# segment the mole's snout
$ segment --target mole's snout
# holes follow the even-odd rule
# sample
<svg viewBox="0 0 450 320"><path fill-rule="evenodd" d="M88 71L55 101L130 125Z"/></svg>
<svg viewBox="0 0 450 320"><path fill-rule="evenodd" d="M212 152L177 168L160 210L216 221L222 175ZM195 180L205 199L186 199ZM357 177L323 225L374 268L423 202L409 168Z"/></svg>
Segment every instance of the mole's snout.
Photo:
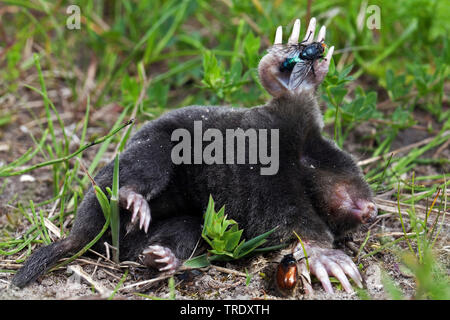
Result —
<svg viewBox="0 0 450 320"><path fill-rule="evenodd" d="M355 206L355 207L350 210L363 224L370 223L374 221L377 216L377 212L378 212L376 205L372 202L367 200L359 199L354 202Z"/></svg>
<svg viewBox="0 0 450 320"><path fill-rule="evenodd" d="M363 198L359 195L355 194L355 190L347 188L343 185L339 185L335 190L335 195L333 201L334 205L341 213L348 214L352 216L360 223L364 224L372 222L376 218L377 214L377 208L374 202Z"/></svg>

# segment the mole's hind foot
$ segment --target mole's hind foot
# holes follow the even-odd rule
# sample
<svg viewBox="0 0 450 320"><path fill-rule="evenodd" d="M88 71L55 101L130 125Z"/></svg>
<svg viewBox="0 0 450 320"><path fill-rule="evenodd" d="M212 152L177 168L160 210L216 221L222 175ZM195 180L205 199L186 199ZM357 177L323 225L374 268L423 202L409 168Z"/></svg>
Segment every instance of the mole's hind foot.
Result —
<svg viewBox="0 0 450 320"><path fill-rule="evenodd" d="M313 274L320 280L325 291L332 294L333 292L329 276L334 276L341 282L342 286L346 292L350 293L354 292L350 283L348 280L346 275L350 276L359 287L362 288L362 278L356 266L353 262L350 257L340 250L320 248L320 247L309 245L305 245L305 248L308 255L308 260L310 271ZM294 257L304 257L302 247L298 245L294 254ZM305 259L304 259L299 263L305 263Z"/></svg>
<svg viewBox="0 0 450 320"><path fill-rule="evenodd" d="M174 273L178 268L181 264L180 260L177 258L169 248L158 245L152 245L143 251L143 263L149 267L157 268L160 271L165 271L170 273Z"/></svg>
<svg viewBox="0 0 450 320"><path fill-rule="evenodd" d="M150 208L148 203L144 197L140 194L135 192L130 188L126 187L122 187L119 191L119 198L121 206L132 212L131 223L135 223L138 216L139 216L139 229L145 228L143 230L147 233L150 224L151 218Z"/></svg>

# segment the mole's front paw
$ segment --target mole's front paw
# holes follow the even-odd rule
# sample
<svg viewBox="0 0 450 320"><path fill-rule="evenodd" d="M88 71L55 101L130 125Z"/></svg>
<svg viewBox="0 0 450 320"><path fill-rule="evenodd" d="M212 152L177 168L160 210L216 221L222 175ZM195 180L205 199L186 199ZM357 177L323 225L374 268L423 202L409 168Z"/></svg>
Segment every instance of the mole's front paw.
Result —
<svg viewBox="0 0 450 320"><path fill-rule="evenodd" d="M316 18L311 18L304 40L298 43L300 32L300 19L296 20L290 37L287 44L282 45L282 26L278 27L276 32L274 44L268 51L268 52L261 60L258 68L261 82L266 89L272 96L277 97L287 93L294 94L300 94L304 91L313 90L322 82L328 72L329 64L335 47L330 47L325 58L323 54L325 46L324 42L326 31L325 26L322 26L315 41L314 40L314 35L316 27Z"/></svg>
<svg viewBox="0 0 450 320"><path fill-rule="evenodd" d="M143 262L146 266L155 268L161 271L166 271L170 273L174 273L178 268L181 264L180 260L177 258L169 248L158 245L152 245L143 251Z"/></svg>
<svg viewBox="0 0 450 320"><path fill-rule="evenodd" d="M144 197L140 194L135 192L131 189L126 187L122 187L119 191L119 201L122 207L126 208L128 210L133 212L131 220L131 223L135 223L138 216L139 216L139 229L145 228L143 230L147 233L151 219L150 207L148 203Z"/></svg>
<svg viewBox="0 0 450 320"><path fill-rule="evenodd" d="M349 293L354 292L351 285L348 280L346 275L350 276L361 289L362 287L362 278L356 266L353 262L350 257L340 250L332 249L327 249L309 245L304 245L308 255L308 261L311 274L313 274L320 280L325 291L332 294L333 290L329 277L330 276L336 277L341 283L345 291ZM303 256L303 252L301 246L297 246L297 251L293 256ZM301 263L305 263L303 259Z"/></svg>

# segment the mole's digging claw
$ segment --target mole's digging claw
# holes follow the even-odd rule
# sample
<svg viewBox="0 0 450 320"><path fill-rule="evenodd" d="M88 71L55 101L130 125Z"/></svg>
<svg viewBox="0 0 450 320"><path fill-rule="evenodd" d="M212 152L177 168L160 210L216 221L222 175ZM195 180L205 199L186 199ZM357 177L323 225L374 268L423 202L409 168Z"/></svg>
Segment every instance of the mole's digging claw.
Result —
<svg viewBox="0 0 450 320"><path fill-rule="evenodd" d="M143 230L147 233L151 219L150 207L148 203L144 197L140 194L135 192L129 188L123 187L119 190L119 196L121 205L132 213L131 223L135 223L138 216L139 216L139 229L145 228Z"/></svg>
<svg viewBox="0 0 450 320"><path fill-rule="evenodd" d="M152 245L143 251L143 263L149 267L157 268L160 271L166 271L170 273L174 273L178 268L181 264L180 260L177 258L169 248L158 245Z"/></svg>
<svg viewBox="0 0 450 320"><path fill-rule="evenodd" d="M308 254L308 260L310 268L310 272L316 276L320 281L325 291L332 294L333 290L329 277L330 276L336 277L341 283L345 291L352 294L354 291L347 277L348 276L361 288L363 287L362 282L362 278L356 266L351 259L342 251L334 249L326 249L315 246L306 245L305 248ZM304 255L300 246L300 251L296 254L293 256ZM306 260L302 260L303 264Z"/></svg>

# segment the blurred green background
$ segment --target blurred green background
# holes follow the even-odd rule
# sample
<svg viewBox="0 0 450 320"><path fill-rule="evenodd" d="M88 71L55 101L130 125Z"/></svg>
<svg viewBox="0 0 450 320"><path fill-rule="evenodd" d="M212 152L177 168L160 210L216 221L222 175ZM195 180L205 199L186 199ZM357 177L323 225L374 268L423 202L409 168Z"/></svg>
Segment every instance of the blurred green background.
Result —
<svg viewBox="0 0 450 320"><path fill-rule="evenodd" d="M265 102L268 97L257 83L256 68L259 59L273 39L276 26L283 25L286 39L296 17L301 19L303 33L311 16L317 17L319 25L327 26L326 44L336 46L334 60L339 72L351 65L357 86L362 86L367 94L371 91L376 93L367 104L369 109L379 102L388 99L399 103L394 120L408 121L408 114L420 99L420 106L441 120L444 80L448 73L449 52L448 45L450 3L445 0L351 1L294 1L286 0L264 1L201 0L103 1L51 1L37 0L27 1L1 1L0 60L0 94L17 93L21 76L35 66L30 52L40 52L42 69L53 71L46 77L60 77L72 91L72 100L77 101L81 93L79 89L91 65L95 63L91 102L98 108L112 100L125 107L137 101L143 81L139 68L150 81L139 114L157 115L167 108L174 108L191 104L222 103L250 106ZM80 29L67 29L66 24L71 15L66 9L72 4L79 6L81 12ZM380 10L380 29L369 29L366 24L373 12L367 12L367 6L376 5ZM353 90L347 94L363 95ZM380 117L368 111L368 116Z"/></svg>

